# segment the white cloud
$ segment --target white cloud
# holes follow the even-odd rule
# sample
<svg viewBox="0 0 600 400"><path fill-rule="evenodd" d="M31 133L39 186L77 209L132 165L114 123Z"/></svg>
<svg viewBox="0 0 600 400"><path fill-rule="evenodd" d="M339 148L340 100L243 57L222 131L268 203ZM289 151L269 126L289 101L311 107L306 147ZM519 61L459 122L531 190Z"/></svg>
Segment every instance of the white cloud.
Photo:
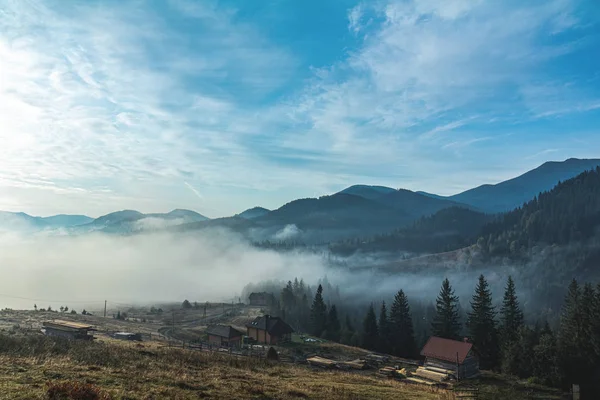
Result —
<svg viewBox="0 0 600 400"><path fill-rule="evenodd" d="M53 212L84 212L98 214L128 207L150 212L180 207L193 208L212 216L231 214L245 208L243 196L232 196L232 191L265 194L254 202L272 208L305 193L326 193L348 183L371 182L429 190L455 185L442 173L464 173L466 166L454 166L456 148L478 143L469 129L471 125L514 118L515 95L528 116L553 116L598 108L596 99L580 87L572 89L569 101L560 103L558 92L549 97L533 89L549 85L541 71L546 62L587 44L582 40L552 42L547 37L573 31L580 23L569 0L517 3L457 0L364 2L348 10L348 29L358 36L357 45L336 64L313 69L313 75L295 94L285 90L295 75L301 55L271 41L260 29L238 18L237 11L217 3L176 0L169 2L169 15L174 13L199 32L183 32L163 14L134 2L103 3L93 6L83 1L67 9L58 2L0 0L0 180L0 208L31 210L43 214ZM202 202L185 186L202 187ZM486 173L470 171L463 183Z"/></svg>

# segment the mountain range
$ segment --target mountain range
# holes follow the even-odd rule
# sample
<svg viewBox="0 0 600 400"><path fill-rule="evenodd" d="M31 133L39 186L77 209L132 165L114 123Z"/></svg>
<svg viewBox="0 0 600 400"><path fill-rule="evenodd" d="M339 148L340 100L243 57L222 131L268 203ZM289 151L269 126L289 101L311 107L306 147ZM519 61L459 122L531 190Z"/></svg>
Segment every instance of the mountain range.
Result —
<svg viewBox="0 0 600 400"><path fill-rule="evenodd" d="M254 207L234 216L210 220L197 212L186 210L175 210L165 214L145 214L132 210L119 211L95 219L79 215L59 215L51 217L35 217L22 213L0 212L0 229L17 229L29 231L50 230L64 230L73 234L97 231L108 233L125 234L151 230L172 229L187 231L215 227L226 227L247 235L252 240L295 240L307 243L318 243L342 240L348 238L393 232L410 227L421 219L435 214L442 210L460 208L476 213L478 221L484 219L479 215L502 213L519 207L542 192L549 191L560 182L571 178L600 165L600 159L569 159L562 162L547 162L537 168L515 178L493 185L483 185L452 196L440 196L433 194L380 186L354 185L332 195L294 200L272 211L261 207Z"/></svg>

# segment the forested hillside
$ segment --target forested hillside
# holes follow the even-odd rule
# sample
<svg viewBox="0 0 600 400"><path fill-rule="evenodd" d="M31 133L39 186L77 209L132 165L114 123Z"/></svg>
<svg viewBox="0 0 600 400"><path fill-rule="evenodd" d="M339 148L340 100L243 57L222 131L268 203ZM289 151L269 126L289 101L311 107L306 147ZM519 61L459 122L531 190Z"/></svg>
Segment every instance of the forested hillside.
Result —
<svg viewBox="0 0 600 400"><path fill-rule="evenodd" d="M410 227L398 229L388 234L381 234L366 238L356 238L332 244L329 249L336 254L348 255L360 250L364 252L391 252L400 251L418 253L435 253L453 250L470 245L475 241L484 225L493 218L488 215L460 207L452 207L439 211L431 216L421 218Z"/></svg>
<svg viewBox="0 0 600 400"><path fill-rule="evenodd" d="M600 224L600 167L592 171L585 172L567 181L560 183L551 191L542 193L531 201L519 208L503 215L493 222L484 227L478 245L491 256L502 255L518 256L523 254L529 249L536 245L564 245L588 240L597 235Z"/></svg>

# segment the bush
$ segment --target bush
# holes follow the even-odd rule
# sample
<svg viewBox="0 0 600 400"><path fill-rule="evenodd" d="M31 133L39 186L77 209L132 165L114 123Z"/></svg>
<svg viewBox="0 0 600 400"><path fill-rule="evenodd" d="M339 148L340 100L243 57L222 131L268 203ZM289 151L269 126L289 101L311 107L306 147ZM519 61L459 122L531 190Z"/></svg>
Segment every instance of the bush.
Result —
<svg viewBox="0 0 600 400"><path fill-rule="evenodd" d="M91 384L74 381L68 381L66 382L48 382L47 385L46 398L49 400L111 400L110 396Z"/></svg>

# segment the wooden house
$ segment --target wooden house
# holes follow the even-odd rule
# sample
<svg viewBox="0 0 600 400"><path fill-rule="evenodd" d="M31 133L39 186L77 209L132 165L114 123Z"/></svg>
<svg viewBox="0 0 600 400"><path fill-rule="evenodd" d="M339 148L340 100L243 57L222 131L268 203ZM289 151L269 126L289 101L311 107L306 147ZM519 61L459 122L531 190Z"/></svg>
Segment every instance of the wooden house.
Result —
<svg viewBox="0 0 600 400"><path fill-rule="evenodd" d="M291 340L291 335L294 331L293 328L280 318L278 317L272 317L269 315L264 315L266 316L258 317L247 325L247 335L255 340L259 343L274 345L279 343L286 342Z"/></svg>
<svg viewBox="0 0 600 400"><path fill-rule="evenodd" d="M230 326L220 325L215 325L207 327L207 332L208 336L208 342L211 344L223 347L227 347L240 348L242 343L242 338L244 335L244 333Z"/></svg>
<svg viewBox="0 0 600 400"><path fill-rule="evenodd" d="M94 339L92 332L96 330L91 325L62 320L45 321L42 326L42 331L45 335L63 337L69 339L92 340Z"/></svg>
<svg viewBox="0 0 600 400"><path fill-rule="evenodd" d="M431 337L428 341L421 352L421 356L425 356L424 368L431 371L452 373L457 379L462 379L474 377L479 374L479 362L477 354L474 352L472 343L465 341L459 341L437 337Z"/></svg>
<svg viewBox="0 0 600 400"><path fill-rule="evenodd" d="M249 295L249 302L251 306L269 306L275 303L275 298L272 293L262 292L254 292Z"/></svg>

